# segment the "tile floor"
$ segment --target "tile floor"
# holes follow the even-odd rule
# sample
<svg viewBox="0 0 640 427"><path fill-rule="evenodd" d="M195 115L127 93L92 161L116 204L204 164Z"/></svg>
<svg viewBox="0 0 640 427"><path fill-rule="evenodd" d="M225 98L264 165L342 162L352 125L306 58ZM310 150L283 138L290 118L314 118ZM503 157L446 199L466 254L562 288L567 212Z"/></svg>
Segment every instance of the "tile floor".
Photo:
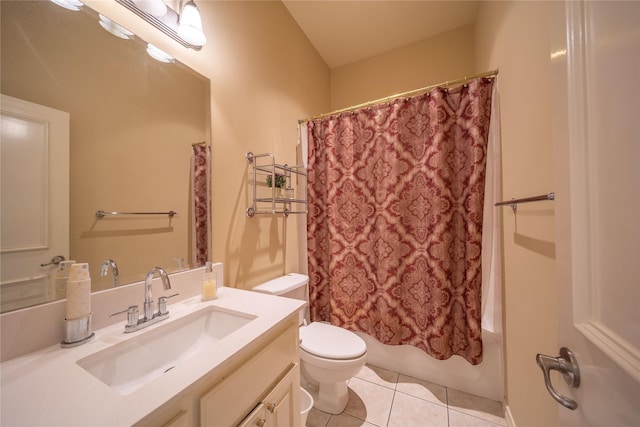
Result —
<svg viewBox="0 0 640 427"><path fill-rule="evenodd" d="M370 365L366 365L359 374L348 382L350 398L345 411L339 415L331 415L312 408L307 420L307 427L484 427L494 427L506 425L501 403L467 393L420 380L391 371Z"/></svg>

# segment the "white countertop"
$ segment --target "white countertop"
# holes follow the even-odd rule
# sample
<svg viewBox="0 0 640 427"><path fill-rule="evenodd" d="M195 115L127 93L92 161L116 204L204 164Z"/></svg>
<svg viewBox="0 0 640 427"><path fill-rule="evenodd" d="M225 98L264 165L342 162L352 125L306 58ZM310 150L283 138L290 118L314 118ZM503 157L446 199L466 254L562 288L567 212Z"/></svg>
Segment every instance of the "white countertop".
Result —
<svg viewBox="0 0 640 427"><path fill-rule="evenodd" d="M239 355L251 342L270 331L305 305L303 301L278 297L242 290L223 287L218 290L218 299L201 303L199 295L168 306L170 318L137 332L124 334L124 321L95 331L95 337L89 342L77 347L65 348L55 345L2 363L0 367L1 395L1 414L0 423L3 427L20 426L125 426L134 424L150 413L159 408L203 376L225 368L230 360ZM77 364L77 360L166 324L210 305L230 310L252 314L257 317L237 331L222 339L213 351L197 354L128 395L122 395L93 376Z"/></svg>

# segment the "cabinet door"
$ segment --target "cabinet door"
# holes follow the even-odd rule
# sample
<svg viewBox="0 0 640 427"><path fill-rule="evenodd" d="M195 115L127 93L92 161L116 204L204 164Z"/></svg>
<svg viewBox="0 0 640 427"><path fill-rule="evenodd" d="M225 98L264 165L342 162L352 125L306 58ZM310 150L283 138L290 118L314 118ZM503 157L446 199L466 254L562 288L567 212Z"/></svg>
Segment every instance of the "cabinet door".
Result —
<svg viewBox="0 0 640 427"><path fill-rule="evenodd" d="M300 415L299 367L297 363L287 374L272 390L263 401L266 408L266 426L273 427L299 427Z"/></svg>
<svg viewBox="0 0 640 427"><path fill-rule="evenodd" d="M290 372L290 366L295 367L297 373L297 365L291 362L297 354L298 338L298 327L294 325L269 344L255 356L241 366L203 395L200 400L200 425L204 427L216 426L225 427L236 425L259 403L265 401L260 397L271 394L272 386L280 378L286 377L285 372ZM299 372L297 377L299 383Z"/></svg>

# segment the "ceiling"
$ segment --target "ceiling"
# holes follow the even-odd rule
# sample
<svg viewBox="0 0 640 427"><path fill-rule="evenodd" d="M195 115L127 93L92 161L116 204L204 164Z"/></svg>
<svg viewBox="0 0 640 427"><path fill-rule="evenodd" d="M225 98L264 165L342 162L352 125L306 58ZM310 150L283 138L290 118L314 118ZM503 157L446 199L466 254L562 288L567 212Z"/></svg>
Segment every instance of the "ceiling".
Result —
<svg viewBox="0 0 640 427"><path fill-rule="evenodd" d="M327 64L331 69L394 49L435 35L474 22L478 6L478 1L470 1L446 0L442 1L430 0L407 1L401 0L282 0L285 6Z"/></svg>

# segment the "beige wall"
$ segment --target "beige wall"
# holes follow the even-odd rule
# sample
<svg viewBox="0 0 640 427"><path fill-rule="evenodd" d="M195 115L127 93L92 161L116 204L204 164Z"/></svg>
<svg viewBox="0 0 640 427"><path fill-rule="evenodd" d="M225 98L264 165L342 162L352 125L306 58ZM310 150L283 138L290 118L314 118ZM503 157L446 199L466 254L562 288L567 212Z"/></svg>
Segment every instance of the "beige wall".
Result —
<svg viewBox="0 0 640 427"><path fill-rule="evenodd" d="M205 26L210 41L205 47L204 56L210 60L206 70L212 81L213 165L213 259L225 261L225 280L232 286L246 288L282 274L298 270L298 251L295 215L286 219L280 216L262 215L247 218L245 214L251 192L248 178L250 169L244 157L247 151L258 153L272 152L278 163L296 165L297 120L329 108L329 70L280 2L200 2L200 8L205 17Z"/></svg>
<svg viewBox="0 0 640 427"><path fill-rule="evenodd" d="M498 82L501 106L503 198L533 196L553 191L553 164L551 134L550 75L550 4L543 2L482 2L476 23L476 65L478 70L499 68ZM536 353L557 354L556 311L554 280L555 256L554 217L553 203L544 203L519 205L516 217L508 207L503 209L505 336L506 368L506 400L517 427L557 425L557 405L545 390L542 374L535 361Z"/></svg>
<svg viewBox="0 0 640 427"><path fill-rule="evenodd" d="M343 108L449 80L453 80L474 74L475 70L474 41L474 25L467 25L405 46L385 53L334 69L331 73L331 110ZM318 111L323 113L328 111Z"/></svg>

